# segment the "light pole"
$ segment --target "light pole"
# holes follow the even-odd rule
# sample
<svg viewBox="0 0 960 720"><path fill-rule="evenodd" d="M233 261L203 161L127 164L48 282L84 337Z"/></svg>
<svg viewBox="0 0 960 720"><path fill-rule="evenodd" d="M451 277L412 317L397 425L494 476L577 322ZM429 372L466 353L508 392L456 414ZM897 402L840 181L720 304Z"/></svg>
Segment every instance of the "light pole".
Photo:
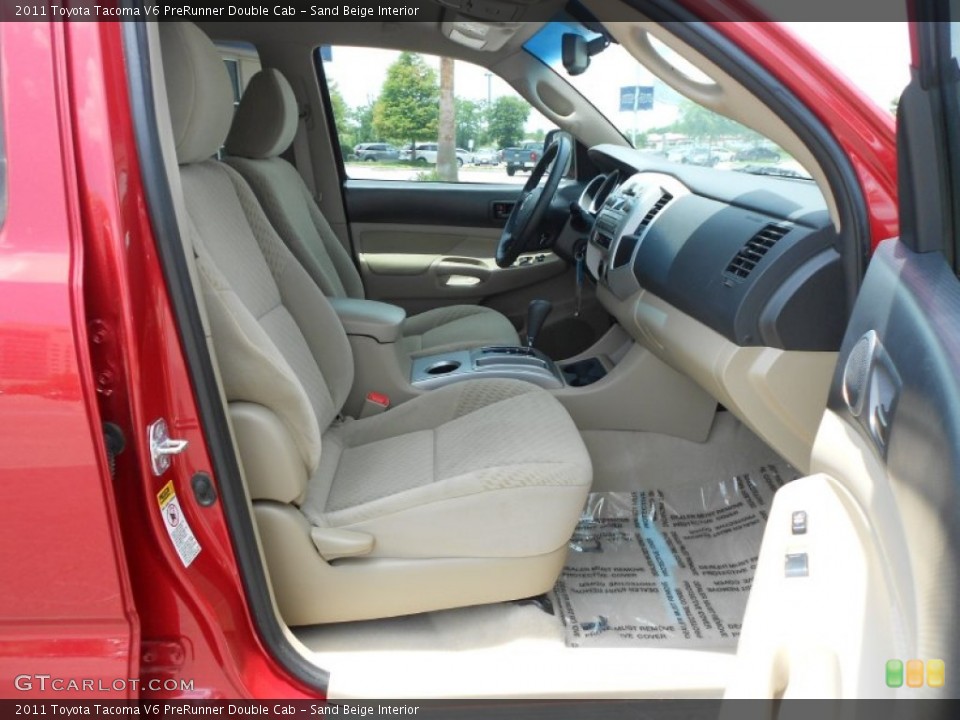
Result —
<svg viewBox="0 0 960 720"><path fill-rule="evenodd" d="M488 71L485 75L487 79L487 104L488 108L492 105L492 73Z"/></svg>

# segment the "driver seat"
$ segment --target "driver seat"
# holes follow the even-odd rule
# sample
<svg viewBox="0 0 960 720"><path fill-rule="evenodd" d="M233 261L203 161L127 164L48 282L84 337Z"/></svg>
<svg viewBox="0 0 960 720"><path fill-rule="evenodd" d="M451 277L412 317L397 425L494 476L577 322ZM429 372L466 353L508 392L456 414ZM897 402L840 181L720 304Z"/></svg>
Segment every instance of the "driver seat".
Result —
<svg viewBox="0 0 960 720"><path fill-rule="evenodd" d="M327 297L364 299L364 290L359 272L322 214L297 170L281 156L293 142L298 127L298 107L290 84L278 70L266 68L251 79L239 105L225 144L226 161L246 179L278 234ZM518 333L506 317L493 309L476 305L453 305L434 309L407 318L402 327L401 347L411 357L489 345L519 345Z"/></svg>

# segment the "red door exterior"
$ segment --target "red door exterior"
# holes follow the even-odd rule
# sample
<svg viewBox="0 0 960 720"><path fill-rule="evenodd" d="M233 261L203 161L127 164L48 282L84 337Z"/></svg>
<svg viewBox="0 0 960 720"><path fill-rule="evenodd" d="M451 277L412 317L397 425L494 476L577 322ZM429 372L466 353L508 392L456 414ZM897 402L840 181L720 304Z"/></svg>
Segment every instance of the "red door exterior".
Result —
<svg viewBox="0 0 960 720"><path fill-rule="evenodd" d="M23 697L44 693L61 697L91 696L91 691L116 698L136 697L135 684L127 681L138 677L139 633L99 424L87 409L93 404L82 297L83 256L78 251L82 232L78 214L74 148L62 81L64 57L58 52L66 26L28 23L0 23L0 68L6 172L6 203L0 241L0 515L0 697Z"/></svg>

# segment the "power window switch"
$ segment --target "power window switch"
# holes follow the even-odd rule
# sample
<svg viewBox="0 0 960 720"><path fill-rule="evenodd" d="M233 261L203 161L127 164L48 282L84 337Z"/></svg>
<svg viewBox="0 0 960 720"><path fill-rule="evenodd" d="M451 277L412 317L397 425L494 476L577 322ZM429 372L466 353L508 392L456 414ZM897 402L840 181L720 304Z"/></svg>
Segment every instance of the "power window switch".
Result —
<svg viewBox="0 0 960 720"><path fill-rule="evenodd" d="M789 553L785 555L785 577L790 578L807 577L809 574L809 566L808 553Z"/></svg>
<svg viewBox="0 0 960 720"><path fill-rule="evenodd" d="M794 535L802 535L807 533L807 526L808 520L807 511L793 511L791 518L791 533Z"/></svg>

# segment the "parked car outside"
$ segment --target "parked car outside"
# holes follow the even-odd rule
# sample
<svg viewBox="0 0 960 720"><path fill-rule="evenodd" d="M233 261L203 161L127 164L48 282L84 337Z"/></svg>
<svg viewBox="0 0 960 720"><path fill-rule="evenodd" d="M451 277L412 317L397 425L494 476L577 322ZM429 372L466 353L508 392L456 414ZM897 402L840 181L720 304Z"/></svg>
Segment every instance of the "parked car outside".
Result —
<svg viewBox="0 0 960 720"><path fill-rule="evenodd" d="M414 158L411 150L406 148L400 152L399 159L407 161L412 159L421 164L436 164L438 151L438 143L422 143L416 145L416 157ZM475 162L473 154L466 150L461 148L456 148L457 165L461 167L466 164Z"/></svg>
<svg viewBox="0 0 960 720"><path fill-rule="evenodd" d="M684 154L681 158L681 163L709 167L715 167L720 160L720 158L714 151L707 147L694 147Z"/></svg>
<svg viewBox="0 0 960 720"><path fill-rule="evenodd" d="M365 162L397 160L400 156L400 150L392 145L385 143L360 144L355 152L358 159Z"/></svg>
<svg viewBox="0 0 960 720"><path fill-rule="evenodd" d="M479 165L499 165L501 160L499 151L494 148L483 148L476 151L474 155L474 164Z"/></svg>
<svg viewBox="0 0 960 720"><path fill-rule="evenodd" d="M781 157L780 153L774 149L761 146L756 146L739 151L735 155L733 160L748 162L776 162L780 161Z"/></svg>
<svg viewBox="0 0 960 720"><path fill-rule="evenodd" d="M543 152L545 144L541 141L526 141L517 147L507 148L502 151L503 160L507 166L507 175L512 176L518 171L527 171L531 170L535 167Z"/></svg>

